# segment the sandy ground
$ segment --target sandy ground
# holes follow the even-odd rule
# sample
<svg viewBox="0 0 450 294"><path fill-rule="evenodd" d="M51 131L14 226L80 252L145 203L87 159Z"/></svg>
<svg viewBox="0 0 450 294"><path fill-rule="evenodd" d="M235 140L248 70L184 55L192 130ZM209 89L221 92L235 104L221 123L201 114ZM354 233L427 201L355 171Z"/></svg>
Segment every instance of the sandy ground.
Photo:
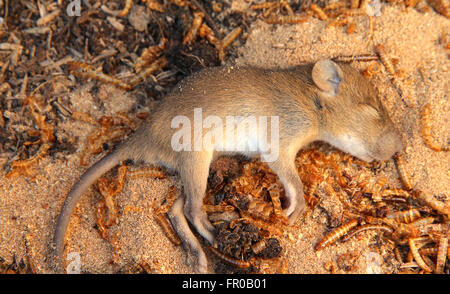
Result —
<svg viewBox="0 0 450 294"><path fill-rule="evenodd" d="M420 13L413 9L383 5L381 16L374 18L373 41L368 41L368 17L353 17L357 32L349 35L343 27L327 27L327 23L314 18L297 25L268 25L261 21L252 24L246 43L241 49L237 63L268 67L279 66L284 67L325 57L369 53L374 53L374 45L382 42L390 56L399 58L398 67L405 70L405 78L397 85L403 93L401 98L385 71L381 72L370 78L381 94L383 102L407 145L405 155L406 165L415 187L442 197L448 197L450 184L449 153L432 151L425 146L420 136L420 109L427 103L432 104L433 135L440 144L445 145L450 138L449 67L448 49L440 42L443 32L450 32L450 21L434 12ZM152 217L152 204L162 202L169 186L174 183L179 184L178 178L171 177L162 180L140 179L127 180L122 192L115 197L119 211L119 223L108 229L111 235L116 234L121 251L117 265L110 264L113 252L111 245L100 237L95 227L95 216L94 205L100 196L93 188L83 196L72 217L66 239L66 254L73 253L80 258L82 272L113 273L134 263L147 263L154 273L193 273L193 269L185 264L186 254L182 247L176 247L169 241ZM77 138L77 152L69 156L47 157L40 161L36 178L32 180L22 177L12 179L0 178L0 256L10 263L15 255L19 260L29 255L39 273L48 272L46 257L48 245L53 235L56 219L66 194L86 168L80 166L79 161L86 137L92 127L86 123L67 120L65 130ZM329 273L323 266L328 261L336 262L337 256L357 250L362 257L358 259L356 268L352 273L393 272L398 263L393 260L392 254L385 249L373 250L377 238L375 233L366 233L365 237L329 247L318 253L314 253L313 246L323 235L326 230L325 217L317 210L307 216L301 216L293 227L287 228L281 241L289 273ZM95 117L118 111L127 111L135 104L136 98L110 86L101 86L98 94L108 97L106 112L100 112L95 105L96 98L86 94L86 84L72 94L71 99L75 110L89 113ZM393 184L399 186L398 176L391 163L383 170ZM367 63L353 63L355 67L362 69L368 67ZM91 159L91 164L101 156ZM28 250L24 240L28 239Z"/></svg>

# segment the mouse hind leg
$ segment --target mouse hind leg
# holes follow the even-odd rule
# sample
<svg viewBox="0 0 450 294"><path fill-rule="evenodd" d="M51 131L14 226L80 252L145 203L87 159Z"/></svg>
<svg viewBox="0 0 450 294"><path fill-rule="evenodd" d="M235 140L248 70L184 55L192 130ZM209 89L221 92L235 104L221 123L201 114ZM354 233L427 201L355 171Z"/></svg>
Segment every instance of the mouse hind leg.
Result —
<svg viewBox="0 0 450 294"><path fill-rule="evenodd" d="M299 215L305 207L305 201L304 196L303 185L297 171L295 164L295 159L296 153L287 151L281 152L281 149L278 159L272 162L268 162L269 167L276 173L284 187L286 192L286 196L288 201L287 206L285 209L286 214L289 218L290 224L293 224Z"/></svg>
<svg viewBox="0 0 450 294"><path fill-rule="evenodd" d="M174 229L182 241L185 248L187 252L187 262L188 266L195 265L197 273L207 273L207 258L202 248L200 243L191 230L184 214L184 204L185 200L183 196L180 195L174 203L172 207L168 213L169 219Z"/></svg>
<svg viewBox="0 0 450 294"><path fill-rule="evenodd" d="M214 240L214 233L215 229L207 218L207 214L202 210L203 198L206 191L210 165L213 157L213 154L209 152L194 152L189 154L190 156L185 158L183 166L181 166L179 170L186 197L185 200L184 211L185 215L189 221L195 228L199 234L212 244Z"/></svg>

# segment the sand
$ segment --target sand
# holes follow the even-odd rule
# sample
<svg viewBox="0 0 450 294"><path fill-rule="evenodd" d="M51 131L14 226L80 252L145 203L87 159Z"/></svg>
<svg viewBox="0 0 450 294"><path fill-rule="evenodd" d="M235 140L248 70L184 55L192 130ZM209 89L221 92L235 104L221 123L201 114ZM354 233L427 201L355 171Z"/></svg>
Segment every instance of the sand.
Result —
<svg viewBox="0 0 450 294"><path fill-rule="evenodd" d="M245 45L240 48L236 63L257 65L263 67L286 67L327 57L369 53L374 53L375 44L382 43L391 57L399 57L398 67L405 70L405 78L394 86L385 70L369 78L380 92L383 103L407 145L404 158L415 188L423 190L448 200L450 189L450 163L448 153L433 151L425 146L420 136L420 110L427 103L432 104L433 135L441 145L447 145L450 137L449 68L449 51L441 41L443 32L450 32L450 20L432 11L424 13L402 7L382 4L381 16L375 17L372 41L368 41L368 18L364 16L352 17L357 31L349 35L343 27L327 27L327 22L312 18L304 23L296 25L269 25L260 20L251 25ZM193 268L186 264L186 254L181 246L173 246L153 218L152 204L161 203L170 185L179 184L179 179L173 176L163 180L151 179L128 179L122 192L116 196L116 203L119 210L119 222L108 230L111 235L117 234L117 242L120 246L120 254L115 266L110 263L113 253L111 245L100 237L95 227L95 216L94 205L101 195L92 188L82 197L72 217L66 239L66 254L74 253L80 257L81 272L100 273L112 273L126 269L129 264L148 264L153 273L193 273ZM65 156L45 157L39 163L37 176L33 179L22 177L7 179L3 175L0 179L0 256L8 263L12 262L14 255L18 260L30 257L37 273L45 273L49 271L46 258L49 243L53 236L56 219L65 196L85 169L79 162L86 138L93 127L86 123L68 120L62 129L77 138L76 153ZM294 227L287 228L281 241L284 248L283 255L286 259L289 273L328 273L324 266L326 262L336 263L337 257L345 253L356 252L361 256L357 261L357 266L351 273L378 273L393 272L398 265L388 247L373 251L377 241L376 232L366 233L363 238L328 247L317 254L312 247L326 233L326 219L321 211L315 210L309 216L300 216ZM101 86L97 98L87 94L88 82L70 95L74 110L89 113L97 118L118 111L130 111L137 99L113 86ZM392 183L399 186L398 176L393 164L388 164L383 173L390 177ZM101 110L95 108L95 102L103 94L109 106ZM353 62L355 68L364 69L370 64ZM337 202L331 199L324 206L333 206ZM102 156L98 155L91 159L90 165ZM235 1L238 8L241 1ZM404 94L400 97L398 89Z"/></svg>

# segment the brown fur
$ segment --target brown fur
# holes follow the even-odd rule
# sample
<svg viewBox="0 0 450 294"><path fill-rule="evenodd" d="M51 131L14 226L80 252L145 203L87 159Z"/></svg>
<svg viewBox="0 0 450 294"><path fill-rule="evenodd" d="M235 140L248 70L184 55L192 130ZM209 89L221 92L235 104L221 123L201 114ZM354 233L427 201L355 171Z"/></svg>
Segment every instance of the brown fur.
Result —
<svg viewBox="0 0 450 294"><path fill-rule="evenodd" d="M323 140L365 160L387 159L402 148L401 140L386 112L377 98L376 92L360 73L346 65L339 66L328 60L322 60L314 64L309 64L288 69L277 70L232 66L205 69L183 80L161 103L153 112L149 121L138 129L135 133L113 152L87 171L67 196L59 218L54 240L58 262L58 270L62 271L62 260L64 237L69 218L76 203L88 186L109 169L121 161L129 158L162 165L178 172L184 185L185 197L179 199L169 215L174 226L188 250L197 257L197 272L207 272L207 261L202 249L187 225L186 218L207 241L213 243L214 229L201 208L211 162L219 156L231 152L175 152L171 145L171 139L176 129L170 128L172 119L183 114L193 122L194 108L202 108L203 119L210 115L218 116L224 120L226 116L279 116L279 158L268 164L278 176L286 189L287 200L285 210L289 212L291 224L304 208L303 186L298 176L294 163L297 151L314 140Z"/></svg>

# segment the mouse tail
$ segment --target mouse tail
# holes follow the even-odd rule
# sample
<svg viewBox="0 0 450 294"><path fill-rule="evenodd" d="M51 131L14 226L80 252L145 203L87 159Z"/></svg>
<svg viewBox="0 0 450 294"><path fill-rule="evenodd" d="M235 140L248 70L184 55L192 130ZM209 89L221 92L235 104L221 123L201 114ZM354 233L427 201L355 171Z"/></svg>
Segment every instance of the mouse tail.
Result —
<svg viewBox="0 0 450 294"><path fill-rule="evenodd" d="M71 189L65 200L58 218L53 243L54 257L53 266L57 272L63 272L63 261L62 261L64 245L65 234L69 223L70 217L79 200L81 197L95 181L108 171L117 165L122 161L128 159L128 153L125 148L121 148L112 152L90 167L81 177Z"/></svg>

